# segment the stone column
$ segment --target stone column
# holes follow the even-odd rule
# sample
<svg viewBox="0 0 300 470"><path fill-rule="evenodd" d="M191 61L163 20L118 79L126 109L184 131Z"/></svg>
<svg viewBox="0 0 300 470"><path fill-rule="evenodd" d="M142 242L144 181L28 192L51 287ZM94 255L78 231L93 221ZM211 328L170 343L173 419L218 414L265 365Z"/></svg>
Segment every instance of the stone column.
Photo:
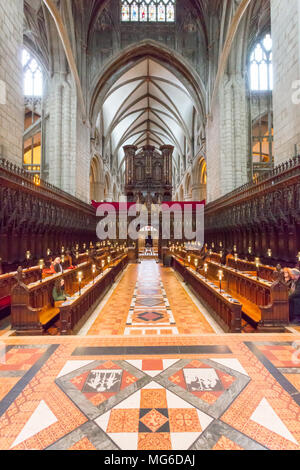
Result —
<svg viewBox="0 0 300 470"><path fill-rule="evenodd" d="M298 145L298 154L300 151L300 4L299 0L289 0L288 4L281 0L271 0L271 18L273 49L274 80L273 101L274 129L274 147L275 165L284 162L295 154L295 145Z"/></svg>
<svg viewBox="0 0 300 470"><path fill-rule="evenodd" d="M208 203L241 186L247 182L247 166L249 150L248 121L248 111L246 93L246 83L243 75L238 73L223 76L219 91L219 95L211 116L208 120L207 129L207 177Z"/></svg>
<svg viewBox="0 0 300 470"><path fill-rule="evenodd" d="M22 55L23 37L24 5L22 0L0 1L0 155L12 161L21 167L23 163L23 144L24 122L24 104L23 81Z"/></svg>
<svg viewBox="0 0 300 470"><path fill-rule="evenodd" d="M206 184L200 184L196 185L193 185L192 190L192 200L195 201L201 201L206 200Z"/></svg>
<svg viewBox="0 0 300 470"><path fill-rule="evenodd" d="M172 186L173 176L172 177L173 161L172 163L174 147L169 145L165 145L160 147L160 151L161 151L164 158L164 169L165 183L168 185Z"/></svg>
<svg viewBox="0 0 300 470"><path fill-rule="evenodd" d="M134 159L137 148L136 146L124 146L125 160L126 169L125 176L125 184L130 186L133 182L134 174Z"/></svg>
<svg viewBox="0 0 300 470"><path fill-rule="evenodd" d="M49 134L45 160L47 164L50 183L86 202L89 202L90 184L89 178L90 164L90 131L87 125L82 122L81 115L78 108L76 88L71 74L63 74L58 72L53 74L49 84L48 110L50 116L48 126L48 130Z"/></svg>

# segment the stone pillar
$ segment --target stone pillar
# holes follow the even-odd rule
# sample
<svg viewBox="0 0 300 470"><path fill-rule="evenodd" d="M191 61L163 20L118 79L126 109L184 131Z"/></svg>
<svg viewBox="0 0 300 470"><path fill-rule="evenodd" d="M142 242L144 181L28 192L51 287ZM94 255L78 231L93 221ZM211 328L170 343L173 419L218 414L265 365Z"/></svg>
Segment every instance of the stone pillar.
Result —
<svg viewBox="0 0 300 470"><path fill-rule="evenodd" d="M192 200L195 201L201 201L206 200L206 184L196 184L198 185L193 185L192 190Z"/></svg>
<svg viewBox="0 0 300 470"><path fill-rule="evenodd" d="M165 145L160 147L160 151L161 151L164 158L164 170L165 184L168 185L172 186L173 176L172 177L173 160L172 162L174 148L173 146Z"/></svg>
<svg viewBox="0 0 300 470"><path fill-rule="evenodd" d="M49 86L48 108L50 117L48 128L49 135L46 153L46 159L50 183L86 202L89 202L90 184L89 178L90 164L90 130L82 121L80 112L78 108L76 88L73 79L71 75L63 74L59 72L53 74Z"/></svg>
<svg viewBox="0 0 300 470"><path fill-rule="evenodd" d="M289 0L288 5L281 0L271 0L271 18L273 49L274 82L273 99L274 131L274 147L275 165L279 164L285 161L295 154L295 145L298 145L298 154L300 151L300 54L300 4L299 0Z"/></svg>
<svg viewBox="0 0 300 470"><path fill-rule="evenodd" d="M22 56L23 36L24 7L23 0L11 0L0 2L0 155L12 161L21 167L23 163L23 143L24 121L24 105L23 82Z"/></svg>
<svg viewBox="0 0 300 470"><path fill-rule="evenodd" d="M124 146L125 160L126 169L125 174L125 185L130 185L133 183L134 173L134 159L137 148L136 146Z"/></svg>

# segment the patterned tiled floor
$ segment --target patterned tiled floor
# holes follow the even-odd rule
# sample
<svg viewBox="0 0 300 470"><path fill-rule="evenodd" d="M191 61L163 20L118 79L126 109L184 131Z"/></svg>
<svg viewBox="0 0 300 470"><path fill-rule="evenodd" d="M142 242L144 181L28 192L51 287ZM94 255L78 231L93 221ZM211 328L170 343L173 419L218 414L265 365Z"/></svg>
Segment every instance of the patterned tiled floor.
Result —
<svg viewBox="0 0 300 470"><path fill-rule="evenodd" d="M211 326L179 282L172 269L162 267L153 260L147 260L138 265L130 265L122 279L104 307L99 310L98 316L87 335L119 335L132 336L189 334L193 335L210 333L214 332Z"/></svg>
<svg viewBox="0 0 300 470"><path fill-rule="evenodd" d="M5 338L0 344L0 449L74 449L131 450L242 449L283 449L300 450L300 393L299 389L300 353L300 337L293 335L208 335L196 337L174 335L169 337L113 337Z"/></svg>

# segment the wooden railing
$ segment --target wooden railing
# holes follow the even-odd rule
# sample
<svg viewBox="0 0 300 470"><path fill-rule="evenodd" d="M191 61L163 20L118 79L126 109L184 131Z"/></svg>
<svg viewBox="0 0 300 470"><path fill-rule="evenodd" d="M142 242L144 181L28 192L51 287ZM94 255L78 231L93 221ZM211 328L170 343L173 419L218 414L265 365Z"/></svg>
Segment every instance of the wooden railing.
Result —
<svg viewBox="0 0 300 470"><path fill-rule="evenodd" d="M114 261L113 265L84 287L80 296L78 291L60 307L60 329L61 335L67 335L76 334L87 320L97 303L99 303L120 273L126 266L128 262L128 255L123 255Z"/></svg>
<svg viewBox="0 0 300 470"><path fill-rule="evenodd" d="M263 263L275 266L279 263L283 266L295 267L298 261L296 256L300 250L300 157L298 156L278 166L271 172L261 177L255 182L249 183L222 197L208 204L205 209L205 240L209 248L222 244L223 250L233 252L234 245L239 256L247 257L250 247L253 257L259 257Z"/></svg>
<svg viewBox="0 0 300 470"><path fill-rule="evenodd" d="M256 197L263 192L273 191L277 185L291 179L292 178L300 176L300 154L275 167L272 171L264 173L257 178L254 182L250 182L238 188L207 205L205 209L207 215L212 212L220 208L223 208L229 205L236 204L251 197Z"/></svg>
<svg viewBox="0 0 300 470"><path fill-rule="evenodd" d="M274 275L277 269L271 266L263 265L259 265L259 268L257 269L255 262L248 261L240 259L239 258L236 262L233 257L228 257L227 260L227 265L232 268L247 272L250 271L257 271L259 276L259 278L272 282L274 279Z"/></svg>
<svg viewBox="0 0 300 470"><path fill-rule="evenodd" d="M16 270L18 266L23 265L25 261L25 252L30 251L33 259L36 263L40 258L44 258L49 248L53 254L59 252L62 246L70 248L76 244L88 244L97 242L96 230L97 220L94 207L42 180L38 180L23 169L0 157L0 198L1 202L0 221L0 257L2 261L4 273Z"/></svg>
<svg viewBox="0 0 300 470"><path fill-rule="evenodd" d="M289 311L288 288L279 278L279 273L277 273L278 277L276 280L274 272L274 279L270 281L257 277L255 271L249 273L237 271L233 268L219 264L213 261L208 261L208 277L217 283L219 270L222 270L223 276L223 288L231 295L236 297L243 305L242 312L245 318L253 324L259 330L270 329L284 331L284 327L289 324Z"/></svg>
<svg viewBox="0 0 300 470"><path fill-rule="evenodd" d="M2 157L0 160L0 176L11 182L22 186L23 189L27 189L34 192L36 195L46 197L49 199L54 199L56 203L68 204L73 208L75 207L84 211L91 216L95 215L94 209L88 204L66 192L41 179L37 180L34 175L26 171L22 168Z"/></svg>
<svg viewBox="0 0 300 470"><path fill-rule="evenodd" d="M187 275L187 270L190 270L197 277L200 271L204 276L204 263L207 267L206 278L213 283L217 289L219 285L219 271L222 271L222 290L224 289L229 296L234 298L240 302L242 306L242 313L245 319L260 331L284 331L289 322L289 311L288 288L284 282L282 272L276 270L268 266L260 266L258 277L254 264L250 264L251 269L244 271L239 271L236 267L226 266L220 263L222 257L217 253L213 253L203 261L197 253L193 252L188 253L175 249L170 252L177 261L176 268L185 279ZM270 276L271 280L259 277L262 271L266 277ZM207 296L202 288L202 296L205 300ZM212 307L213 300L211 298L209 303ZM217 306L219 315L221 308Z"/></svg>
<svg viewBox="0 0 300 470"><path fill-rule="evenodd" d="M72 296L78 291L79 287L78 274L82 272L82 278L81 287L83 288L92 281L93 277L97 277L97 272L93 275L92 268L94 262L90 260L79 265L74 269L65 271L62 273L53 275L46 278L28 285L24 284L20 277L16 286L12 289L11 300L11 307L12 329L15 330L17 335L23 335L42 334L46 326L60 311L54 308L53 296L53 290L56 280L64 279L66 293ZM114 268L115 263L119 263L119 258L126 255L122 254L111 260L110 266ZM108 260L107 258L103 269L107 269L108 265ZM102 265L103 256L99 256L99 261Z"/></svg>
<svg viewBox="0 0 300 470"><path fill-rule="evenodd" d="M186 283L190 285L195 293L200 299L208 304L212 310L211 312L215 319L226 332L235 333L241 333L241 321L242 317L241 314L242 306L240 302L235 299L224 291L220 291L215 285L203 276L185 265L181 259L174 255L172 256L173 262L173 268L182 276Z"/></svg>

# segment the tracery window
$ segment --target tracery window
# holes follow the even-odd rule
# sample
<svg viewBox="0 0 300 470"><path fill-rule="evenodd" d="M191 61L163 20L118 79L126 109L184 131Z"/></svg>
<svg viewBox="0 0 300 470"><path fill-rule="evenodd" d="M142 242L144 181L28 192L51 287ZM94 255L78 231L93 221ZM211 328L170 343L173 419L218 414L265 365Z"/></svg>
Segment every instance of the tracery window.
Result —
<svg viewBox="0 0 300 470"><path fill-rule="evenodd" d="M269 33L264 38L257 43L252 52L250 58L250 84L251 90L256 91L269 91L273 90L273 75L272 52L272 39Z"/></svg>
<svg viewBox="0 0 300 470"><path fill-rule="evenodd" d="M251 135L252 143L252 162L251 175L254 181L259 175L272 169L274 165L274 153L273 108L273 75L272 52L272 39L270 34L265 34L256 44L251 53L249 66L250 76L249 87L250 85L250 100L251 104L250 109L252 125Z"/></svg>
<svg viewBox="0 0 300 470"><path fill-rule="evenodd" d="M24 129L23 162L23 167L29 172L39 177L41 173L42 149L42 134L41 130L42 126L41 122L42 116L43 75L42 70L36 59L30 55L28 51L24 49L22 55L23 75L24 97Z"/></svg>
<svg viewBox="0 0 300 470"><path fill-rule="evenodd" d="M22 60L24 77L24 95L26 96L41 97L43 93L43 76L42 71L38 63L27 51L28 50L23 50Z"/></svg>
<svg viewBox="0 0 300 470"><path fill-rule="evenodd" d="M175 22L175 12L176 0L121 0L121 22L168 22L170 23Z"/></svg>

